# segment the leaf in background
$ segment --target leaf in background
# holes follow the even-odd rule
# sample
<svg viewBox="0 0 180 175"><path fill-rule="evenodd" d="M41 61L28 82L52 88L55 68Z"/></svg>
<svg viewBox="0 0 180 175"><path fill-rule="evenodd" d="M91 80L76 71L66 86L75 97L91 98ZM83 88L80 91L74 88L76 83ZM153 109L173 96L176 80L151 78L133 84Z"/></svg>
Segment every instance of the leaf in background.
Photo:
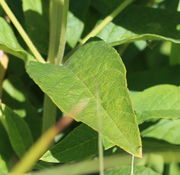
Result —
<svg viewBox="0 0 180 175"><path fill-rule="evenodd" d="M114 46L117 45L125 43L133 42L139 40L163 40L170 41L176 43L180 43L180 31L178 28L179 24L180 25L179 21L180 17L180 13L168 10L157 9L140 6L137 6L134 5L130 6L126 9L115 19L114 23L111 23L105 27L103 31L98 34L99 37ZM143 14L144 15L139 15L139 14Z"/></svg>
<svg viewBox="0 0 180 175"><path fill-rule="evenodd" d="M134 171L134 175L160 175L160 174L152 170L151 168L140 166L138 168L138 166L133 169L135 169ZM105 171L105 175L125 175L130 174L131 170L130 167L124 167L126 168L122 168L110 170L106 172Z"/></svg>
<svg viewBox="0 0 180 175"><path fill-rule="evenodd" d="M96 114L96 94L98 89L101 101L100 112L104 128L102 132L103 136L111 142L136 156L141 156L141 142L139 132L134 113L128 93L126 78L126 71L123 63L118 53L110 46L102 41L95 41L85 45L77 50L65 64L64 66L57 66L50 64L43 64L32 62L27 66L27 71L31 77L62 111L66 113L81 100L89 98L90 100L88 107L79 115L76 118L77 121L81 121L93 128L93 129L98 130Z"/></svg>
<svg viewBox="0 0 180 175"><path fill-rule="evenodd" d="M35 140L40 137L41 131L41 117L39 113L38 112L38 108L36 108L31 104L34 102L31 102L30 98L32 99L34 97L34 100L37 100L34 96L34 94L28 91L27 92L27 88L20 79L15 76L10 75L10 76L6 77L9 79L5 79L3 83L3 88L2 101L8 106L19 116L23 118L27 123Z"/></svg>
<svg viewBox="0 0 180 175"><path fill-rule="evenodd" d="M82 32L83 32L84 27L84 23L79 19L72 14L74 13L69 12L68 15L67 30L67 42L72 48L76 46L77 42L80 40Z"/></svg>
<svg viewBox="0 0 180 175"><path fill-rule="evenodd" d="M77 0L75 1L70 1L69 7L70 5L70 10L68 14L67 31L67 42L72 48L75 47L78 42L81 38L82 32L83 34L85 20L87 15L90 3L91 0L85 0L87 1L81 0Z"/></svg>
<svg viewBox="0 0 180 175"><path fill-rule="evenodd" d="M8 168L6 164L6 163L1 156L0 154L0 173L3 174L7 173L8 172Z"/></svg>
<svg viewBox="0 0 180 175"><path fill-rule="evenodd" d="M37 48L44 54L47 54L48 47L48 43L49 37L48 39L49 32L49 28L48 9L49 1L35 0L23 0L23 8L25 19L25 24L27 32L30 37L34 43Z"/></svg>
<svg viewBox="0 0 180 175"><path fill-rule="evenodd" d="M131 97L137 116L138 123L142 123L147 120L151 119L168 118L177 119L175 118L180 118L180 100L179 96L180 92L180 87L172 85L159 85L147 89L144 91L132 94Z"/></svg>
<svg viewBox="0 0 180 175"><path fill-rule="evenodd" d="M14 34L12 29L11 28L7 23L1 16L0 18L0 49L15 56L24 60L31 59L32 59L32 56L21 47L18 42Z"/></svg>
<svg viewBox="0 0 180 175"><path fill-rule="evenodd" d="M159 139L164 140L170 143L175 144L180 144L180 135L179 131L180 125L180 120L170 120L164 119L162 120L156 124L153 125L143 131L142 134L143 137L150 137Z"/></svg>
<svg viewBox="0 0 180 175"><path fill-rule="evenodd" d="M14 150L20 158L22 156L33 143L33 141L31 133L27 125L24 121L23 119L22 119L9 108L3 104L1 104L0 109L0 120L2 123L8 135L12 146Z"/></svg>
<svg viewBox="0 0 180 175"><path fill-rule="evenodd" d="M83 124L82 124L76 128L67 136L61 141L52 147L49 151L45 153L41 159L42 160L48 162L59 163L64 163L72 161L78 161L89 157L96 154L98 149L97 141L98 137L97 138L97 133L87 126Z"/></svg>
<svg viewBox="0 0 180 175"><path fill-rule="evenodd" d="M8 163L14 154L12 153L14 153L11 147L11 145L9 141L8 136L2 124L0 122L0 161ZM5 167L4 166L4 163L3 163L0 165L0 169L2 170L1 168L4 167L5 168L6 166L7 169L6 165Z"/></svg>

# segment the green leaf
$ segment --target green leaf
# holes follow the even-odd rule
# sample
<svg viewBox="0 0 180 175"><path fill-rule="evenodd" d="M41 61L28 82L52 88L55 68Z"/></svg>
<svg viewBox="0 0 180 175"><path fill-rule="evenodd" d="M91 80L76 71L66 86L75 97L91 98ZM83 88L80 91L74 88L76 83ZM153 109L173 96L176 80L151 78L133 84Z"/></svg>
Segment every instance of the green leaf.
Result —
<svg viewBox="0 0 180 175"><path fill-rule="evenodd" d="M87 126L83 124L76 128L67 136L59 143L53 146L49 151L45 153L41 159L41 160L49 162L57 163L62 162L60 163L64 163L76 160L77 161L87 158L90 156L94 155L97 153L98 147L97 142L98 144L97 138L98 140L97 133Z"/></svg>
<svg viewBox="0 0 180 175"><path fill-rule="evenodd" d="M0 173L3 174L7 173L8 172L8 168L6 164L6 163L1 156L0 154Z"/></svg>
<svg viewBox="0 0 180 175"><path fill-rule="evenodd" d="M31 59L32 59L32 56L21 47L16 38L14 33L13 32L13 31L7 22L1 17L0 18L0 49L15 56L24 60Z"/></svg>
<svg viewBox="0 0 180 175"><path fill-rule="evenodd" d="M69 12L68 15L67 30L67 42L72 48L76 46L77 42L80 40L81 36L82 33L84 28L84 24L81 20L76 17L75 17L73 13Z"/></svg>
<svg viewBox="0 0 180 175"><path fill-rule="evenodd" d="M179 100L178 96L180 93L180 88L176 86L172 85L159 85L147 89L144 91L132 94L131 97L132 101L134 105L137 116L138 123L142 123L147 120L151 119L168 118L177 119L175 118L180 118L180 98Z"/></svg>
<svg viewBox="0 0 180 175"><path fill-rule="evenodd" d="M134 175L160 175L160 174L154 171L150 168L141 166L133 168L135 169L134 171ZM105 175L125 175L130 174L131 170L131 168L129 167L124 167L126 168L122 168L110 170L105 173Z"/></svg>
<svg viewBox="0 0 180 175"><path fill-rule="evenodd" d="M88 107L84 110L75 118L77 121L81 121L93 128L93 129L98 130L96 111L97 100L96 95L98 90L101 101L101 105L99 113L101 114L103 125L104 127L102 133L104 137L125 150L136 156L141 156L141 142L139 132L134 113L128 93L126 78L126 71L124 65L115 49L114 49L102 41L95 41L85 45L77 50L65 64L64 66L57 66L50 64L42 64L35 62L31 62L27 67L27 71L30 76L63 112L67 113L81 100L85 100L89 97L90 101Z"/></svg>
<svg viewBox="0 0 180 175"><path fill-rule="evenodd" d="M23 81L22 81L18 78L15 76L10 75L8 78L3 81L3 86L2 101L16 113L19 117L24 118L27 123L29 126L34 139L40 138L39 137L41 133L41 119L40 115L38 111L32 104L34 104L35 103L31 102L30 98L34 98L34 100L38 100L34 97L34 94L33 93L28 91L26 86L24 86Z"/></svg>
<svg viewBox="0 0 180 175"><path fill-rule="evenodd" d="M12 146L17 155L20 157L26 152L28 148L32 145L33 141L32 136L28 127L24 120L22 119L9 108L3 104L1 104L0 109L0 120L2 123L8 135Z"/></svg>
<svg viewBox="0 0 180 175"><path fill-rule="evenodd" d="M170 143L175 144L180 144L180 136L179 132L180 124L180 120L170 120L164 119L162 120L156 124L151 126L142 132L142 136L145 137L150 137L159 139L164 140Z"/></svg>
<svg viewBox="0 0 180 175"><path fill-rule="evenodd" d="M170 59L170 63L171 65L175 65L180 64L180 54L179 50L180 48L180 44L172 44L171 52Z"/></svg>
<svg viewBox="0 0 180 175"><path fill-rule="evenodd" d="M30 37L36 46L42 53L47 54L49 35L49 30L48 9L48 5L49 5L48 1L36 0L22 0L23 6L24 15L25 19L25 24L27 32Z"/></svg>
<svg viewBox="0 0 180 175"><path fill-rule="evenodd" d="M99 37L109 43L113 46L125 43L133 42L139 40L163 40L170 41L176 43L180 43L180 31L178 26L179 26L180 13L169 10L165 10L133 5L128 7L125 11L120 14L113 23L111 23L105 27L103 31L98 34ZM143 18L141 15L138 14L143 14Z"/></svg>

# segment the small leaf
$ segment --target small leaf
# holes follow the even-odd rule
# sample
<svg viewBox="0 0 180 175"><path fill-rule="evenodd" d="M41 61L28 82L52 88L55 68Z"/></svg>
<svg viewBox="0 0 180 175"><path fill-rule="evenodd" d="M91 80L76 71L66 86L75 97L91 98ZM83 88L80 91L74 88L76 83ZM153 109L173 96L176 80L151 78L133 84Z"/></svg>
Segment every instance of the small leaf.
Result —
<svg viewBox="0 0 180 175"><path fill-rule="evenodd" d="M180 118L180 98L179 100L178 96L180 93L180 87L179 87L172 85L159 85L147 89L144 91L132 94L131 97L132 101L134 105L137 116L138 123L141 123L149 119L169 118L176 119L176 118Z"/></svg>
<svg viewBox="0 0 180 175"><path fill-rule="evenodd" d="M175 144L180 144L180 135L179 131L180 125L180 120L170 120L164 119L159 122L158 123L151 126L142 132L142 136L145 137L150 137L159 139L164 140L170 143Z"/></svg>
<svg viewBox="0 0 180 175"><path fill-rule="evenodd" d="M0 49L15 56L24 60L30 59L34 58L20 46L14 34L12 29L11 28L7 23L1 16L0 19Z"/></svg>
<svg viewBox="0 0 180 175"><path fill-rule="evenodd" d="M33 141L32 136L28 127L24 120L22 119L9 108L3 104L1 104L0 109L0 120L2 123L8 135L12 146L14 150L20 158L26 151L32 145Z"/></svg>
<svg viewBox="0 0 180 175"><path fill-rule="evenodd" d="M100 113L102 118L104 129L103 127L102 135L116 145L136 156L141 156L141 142L139 132L134 113L128 93L126 78L126 71L123 63L117 52L107 44L102 41L96 41L89 43L77 50L65 64L64 66L57 66L50 64L43 64L31 61L27 67L27 71L31 77L62 111L66 113L81 100L89 98L90 102L87 108L79 115L75 118L77 121L81 121L93 128L93 129L98 130L96 111L96 94L98 89L100 95L101 103Z"/></svg>
<svg viewBox="0 0 180 175"><path fill-rule="evenodd" d="M71 161L84 159L97 153L98 147L97 142L98 136L97 138L97 133L87 126L83 124L76 128L67 136L59 143L53 146L49 151L45 153L41 159L42 160L47 162L60 163L58 162L65 163Z"/></svg>

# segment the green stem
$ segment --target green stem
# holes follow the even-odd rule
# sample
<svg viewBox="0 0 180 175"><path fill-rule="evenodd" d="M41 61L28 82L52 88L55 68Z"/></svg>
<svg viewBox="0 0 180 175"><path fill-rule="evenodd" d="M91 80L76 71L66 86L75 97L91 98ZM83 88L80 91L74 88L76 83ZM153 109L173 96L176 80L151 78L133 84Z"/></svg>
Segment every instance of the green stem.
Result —
<svg viewBox="0 0 180 175"><path fill-rule="evenodd" d="M124 2L119 5L119 7L118 7L110 14L98 25L83 39L80 41L80 45L82 45L87 42L90 38L95 36L101 31L103 31L101 30L105 28L104 27L108 24L121 12L131 3L134 1L132 0L125 0Z"/></svg>
<svg viewBox="0 0 180 175"><path fill-rule="evenodd" d="M0 3L2 7L7 14L10 19L14 25L21 36L24 40L27 45L35 57L37 61L44 63L45 63L45 62L41 55L36 48L30 39L25 31L22 27L18 20L17 20L15 16L11 10L8 6L6 2L4 0L0 0Z"/></svg>
<svg viewBox="0 0 180 175"><path fill-rule="evenodd" d="M42 129L42 133L43 133L53 125L54 125L54 124L56 121L57 108L49 97L45 94L44 97L43 110L43 114Z"/></svg>
<svg viewBox="0 0 180 175"><path fill-rule="evenodd" d="M50 3L50 38L49 49L48 58L49 62L56 64L62 64L64 53L66 41L66 33L67 19L69 4L69 0L51 0Z"/></svg>
<svg viewBox="0 0 180 175"><path fill-rule="evenodd" d="M69 0L51 0L50 3L50 9L49 13L50 21L50 34L49 45L48 58L48 62L52 63L53 64L61 65L63 59L66 41L66 33L67 17L69 5ZM53 102L51 100L46 94L44 98L43 113L43 117L42 132L44 132L51 126L55 123L56 119L56 113L57 109Z"/></svg>
<svg viewBox="0 0 180 175"><path fill-rule="evenodd" d="M92 37L94 37L99 33L112 21L113 21L114 18L121 12L130 4L135 0L125 0L124 2L119 5L116 9L103 20L102 20L100 24L95 27L91 32L80 41L79 45L67 54L65 59L68 59L78 48L84 44Z"/></svg>
<svg viewBox="0 0 180 175"><path fill-rule="evenodd" d="M135 159L134 155L132 155L131 166L131 171L130 175L134 175L134 159Z"/></svg>
<svg viewBox="0 0 180 175"><path fill-rule="evenodd" d="M98 144L99 160L99 173L100 175L104 175L104 158L103 145L102 138L103 138L101 133L103 132L103 122L102 117L100 113L100 100L98 92L97 95L97 113L98 129L99 129L98 136Z"/></svg>
<svg viewBox="0 0 180 175"><path fill-rule="evenodd" d="M63 60L64 53L66 41L66 32L67 24L67 20L69 5L69 0L61 0L63 6L62 11L62 20L60 34L60 43L58 51L56 60L56 64L57 64L61 65Z"/></svg>

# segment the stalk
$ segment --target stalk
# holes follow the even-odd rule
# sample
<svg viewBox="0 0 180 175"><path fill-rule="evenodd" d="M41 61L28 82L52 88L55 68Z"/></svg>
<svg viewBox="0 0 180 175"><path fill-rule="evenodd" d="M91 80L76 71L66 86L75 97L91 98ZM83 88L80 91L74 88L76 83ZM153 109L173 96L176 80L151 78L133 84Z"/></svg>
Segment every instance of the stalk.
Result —
<svg viewBox="0 0 180 175"><path fill-rule="evenodd" d="M69 4L69 0L51 0L50 3L50 9L49 13L50 23L50 32L49 45L48 58L48 62L49 62L53 64L62 65L62 61L63 59L66 41L66 33L67 19ZM43 115L42 132L44 132L55 123L56 119L56 115L57 109L53 102L51 100L47 95L45 95L44 100L43 111Z"/></svg>
<svg viewBox="0 0 180 175"><path fill-rule="evenodd" d="M99 161L99 175L104 175L104 154L102 138L103 138L101 133L103 132L103 123L102 116L100 114L100 100L98 92L97 94L97 107L96 111L97 109L97 113L98 129L99 129L98 136L98 145Z"/></svg>
<svg viewBox="0 0 180 175"><path fill-rule="evenodd" d="M96 36L99 32L103 30L105 26L109 24L117 15L121 12L130 4L135 0L126 0L122 3L110 14L98 25L83 39L80 41L80 45L82 45L87 42L90 38Z"/></svg>
<svg viewBox="0 0 180 175"><path fill-rule="evenodd" d="M130 4L135 0L125 0L124 2L120 4L117 8L104 19L100 22L100 24L95 27L90 33L81 40L78 46L69 53L66 57L67 60L77 49L88 41L91 37L95 37L98 34L112 21L113 21L114 18L119 14Z"/></svg>
<svg viewBox="0 0 180 175"><path fill-rule="evenodd" d="M49 62L60 65L62 64L64 53L66 41L66 35L67 19L69 4L69 0L51 0L50 3L50 38L49 49L48 58Z"/></svg>
<svg viewBox="0 0 180 175"><path fill-rule="evenodd" d="M8 16L15 27L23 39L24 41L27 45L38 62L45 63L45 62L41 55L36 48L33 43L30 39L29 37L17 19L7 4L4 0L0 0L0 4Z"/></svg>

